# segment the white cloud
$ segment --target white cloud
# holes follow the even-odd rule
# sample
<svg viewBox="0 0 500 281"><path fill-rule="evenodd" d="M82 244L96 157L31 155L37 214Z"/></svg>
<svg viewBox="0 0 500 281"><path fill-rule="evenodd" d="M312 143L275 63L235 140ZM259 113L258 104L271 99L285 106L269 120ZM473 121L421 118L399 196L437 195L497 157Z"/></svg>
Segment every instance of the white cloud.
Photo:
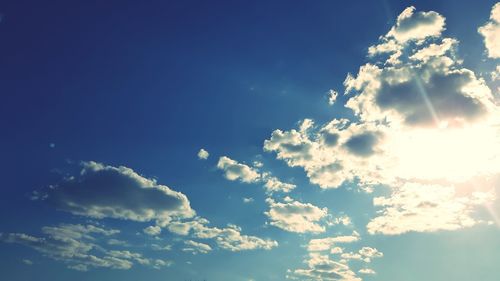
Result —
<svg viewBox="0 0 500 281"><path fill-rule="evenodd" d="M332 237L315 239L311 239L308 244L307 248L309 252L314 252L331 250L335 249L335 246L339 244L349 243L353 243L359 241L360 237L358 233L355 230L351 235ZM339 250L337 249L334 251L336 252ZM338 251L341 252L343 251Z"/></svg>
<svg viewBox="0 0 500 281"><path fill-rule="evenodd" d="M348 265L331 260L328 255L323 255L316 253L311 253L308 260L306 260L307 268L303 269L298 269L291 271L287 276L288 279L302 280L306 280L331 281L361 281L362 279L356 276L356 274L350 269Z"/></svg>
<svg viewBox="0 0 500 281"><path fill-rule="evenodd" d="M491 12L490 19L485 25L480 27L478 31L484 38L484 43L486 47L487 51L489 57L494 58L500 58L500 3L496 3L492 8Z"/></svg>
<svg viewBox="0 0 500 281"><path fill-rule="evenodd" d="M333 105L336 101L338 96L338 92L334 90L329 90L328 95L328 103L329 105Z"/></svg>
<svg viewBox="0 0 500 281"><path fill-rule="evenodd" d="M151 244L151 248L156 251L171 251L172 249L172 245L165 245Z"/></svg>
<svg viewBox="0 0 500 281"><path fill-rule="evenodd" d="M436 37L441 35L445 28L445 18L439 14L433 11L427 12L415 12L415 7L407 7L398 17L395 26L391 29L387 35L388 38L393 37L398 41L403 43L412 40L420 40L429 37Z"/></svg>
<svg viewBox="0 0 500 281"><path fill-rule="evenodd" d="M454 46L458 44L458 40L451 38L444 38L440 44L433 43L417 51L409 57L412 60L416 60L426 62L433 57L440 57L444 55L448 52L454 50Z"/></svg>
<svg viewBox="0 0 500 281"><path fill-rule="evenodd" d="M33 261L32 261L28 259L23 259L22 262L27 265L33 265L34 264Z"/></svg>
<svg viewBox="0 0 500 281"><path fill-rule="evenodd" d="M337 118L323 125L313 125L310 119L305 119L298 129L284 130L276 129L264 143L264 150L276 153L276 158L283 160L291 167L302 167L311 182L322 188L337 188L346 183L355 183L361 191L371 191L382 184L394 190L387 199L382 207L380 198L373 203L383 208L368 226L370 233L398 234L413 231L423 232L458 229L473 225L480 221L473 214L478 205L478 194L486 198L494 185L490 181L494 176L500 174L500 132L498 128L500 109L490 89L482 77L464 66L463 61L457 57L458 40L440 36L445 29L445 18L435 12L418 12L412 7L404 10L388 33L380 38L379 43L369 48L368 53L369 62L361 66L357 74L348 74L344 82L347 99L345 106L354 112L352 120ZM414 208L409 200L420 200L419 190L408 190L411 185L418 185L442 197L430 206L424 202L419 208ZM485 181L480 193L474 193L479 178ZM437 220L433 217L443 209L442 214ZM464 186L459 192L455 192L456 186ZM492 17L496 17L495 7ZM408 195L404 199L401 192Z"/></svg>
<svg viewBox="0 0 500 281"><path fill-rule="evenodd" d="M482 192L474 192L468 196L457 196L455 187L449 186L411 183L407 183L401 187L394 190L390 197L378 197L374 198L374 205L383 208L382 212L368 223L367 228L369 233L373 234L378 233L389 235L397 235L412 231L419 232L430 232L442 230L455 230L472 226L478 223L472 216L475 207L493 199L493 194Z"/></svg>
<svg viewBox="0 0 500 281"><path fill-rule="evenodd" d="M265 183L264 187L268 193L278 192L282 192L287 193L291 191L296 188L296 184L285 183L281 181L277 178L273 176L270 176L268 172L263 174L263 179Z"/></svg>
<svg viewBox="0 0 500 281"><path fill-rule="evenodd" d="M191 240L187 240L183 243L188 247L181 249L186 252L191 252L194 254L200 253L203 254L209 253L212 249L209 245Z"/></svg>
<svg viewBox="0 0 500 281"><path fill-rule="evenodd" d="M208 151L202 148L201 148L198 153L197 155L200 160L204 160L208 159L209 155L210 155Z"/></svg>
<svg viewBox="0 0 500 281"><path fill-rule="evenodd" d="M78 175L65 179L60 183L47 191L48 201L54 204L58 209L70 212L73 214L95 218L103 218L107 217L137 221L163 220L168 221L176 217L192 217L195 212L191 208L188 198L182 193L175 191L164 185L159 184L153 179L146 178L138 174L131 169L123 166L118 167L108 166L92 161L82 163L82 170Z"/></svg>
<svg viewBox="0 0 500 281"><path fill-rule="evenodd" d="M225 175L226 179L233 181L238 180L245 183L249 183L256 182L260 180L260 174L255 170L248 165L242 164L225 156L219 158L217 166L218 169L223 170Z"/></svg>
<svg viewBox="0 0 500 281"><path fill-rule="evenodd" d="M149 226L145 228L144 227L143 232L146 234L152 236L156 236L160 234L161 232L161 227L157 226Z"/></svg>
<svg viewBox="0 0 500 281"><path fill-rule="evenodd" d="M86 271L90 268L98 268L129 269L136 263L156 268L160 266L168 266L167 262L147 258L138 253L134 253L127 251L111 251L107 250L102 246L95 243L100 236L111 236L120 232L118 230L110 229L106 229L99 226L91 225L62 224L58 226L43 227L42 230L44 237L36 237L21 233L16 233L0 234L0 241L7 243L15 243L27 246L35 250L52 259L68 264L68 267L75 270Z"/></svg>
<svg viewBox="0 0 500 281"><path fill-rule="evenodd" d="M375 248L368 247L364 247L355 253L351 252L341 254L341 258L345 261L353 260L357 260L362 261L366 263L370 263L373 258L378 258L383 257L383 253L379 251Z"/></svg>
<svg viewBox="0 0 500 281"><path fill-rule="evenodd" d="M248 198L243 198L243 202L246 203L250 203L254 202L254 199L250 197Z"/></svg>
<svg viewBox="0 0 500 281"><path fill-rule="evenodd" d="M358 271L360 274L373 275L377 273L372 269L366 268L362 268L364 269L361 269Z"/></svg>
<svg viewBox="0 0 500 281"><path fill-rule="evenodd" d="M181 222L173 222L168 224L167 227L170 231L179 235L187 236L191 234L193 236L200 239L213 239L219 248L235 252L240 251L261 249L268 250L278 246L278 242L269 239L265 239L254 236L241 234L241 228L234 225L228 225L228 227L222 228L206 226L210 223L209 221L203 218L197 217L191 221Z"/></svg>
<svg viewBox="0 0 500 281"><path fill-rule="evenodd" d="M270 220L269 224L290 232L303 233L309 232L314 233L320 233L325 231L325 227L319 224L320 220L326 218L328 214L328 208L320 208L309 203L303 203L296 201L282 202L284 203L276 202L270 198L266 199L266 201L269 205L269 211L265 212L265 213Z"/></svg>

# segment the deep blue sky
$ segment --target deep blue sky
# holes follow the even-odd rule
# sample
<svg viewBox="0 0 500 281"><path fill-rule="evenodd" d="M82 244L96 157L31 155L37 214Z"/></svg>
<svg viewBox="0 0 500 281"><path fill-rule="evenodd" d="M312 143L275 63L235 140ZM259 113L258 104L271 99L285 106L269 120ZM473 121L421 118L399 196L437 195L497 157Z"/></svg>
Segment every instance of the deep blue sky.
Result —
<svg viewBox="0 0 500 281"><path fill-rule="evenodd" d="M234 253L221 251L193 256L173 250L166 256L177 264L160 271L138 266L128 271L99 269L83 273L69 269L29 248L11 244L0 244L0 280L178 280L206 278L210 280L285 280L286 269L301 267L308 236L289 234L274 228L263 228L266 195L258 188L227 181L215 167L217 158L223 155L248 163L260 159L275 175L298 185L294 197L330 208L334 213L351 211L362 205L370 206L356 220L361 228L373 211L370 196L339 190L323 191L310 183L301 168L289 168L272 154L261 151L263 143L276 128L291 129L303 118L313 118L318 124L350 113L340 105L328 106L327 93L330 88L343 92L342 84L348 72L355 73L366 60L367 49L389 30L398 14L411 4L421 11L432 10L446 16L447 34L463 42L458 49L466 67L481 68L484 49L477 27L485 23L495 1L147 1L31 1L18 0L0 2L0 91L2 98L0 104L2 195L0 199L0 232L18 232L38 234L42 226L64 223L84 223L86 219L58 211L45 203L29 201L29 192L58 182L65 173L76 170L79 161L95 161L114 166L125 166L187 195L196 212L220 227L230 222L242 226L244 232L278 240L281 246L274 250ZM379 275L365 280L497 280L500 273L491 259L500 257L492 251L500 246L498 231L481 233L483 225L460 233L428 234L412 234L394 237L366 237L365 242L373 241L385 254L384 260L374 261ZM146 226L110 219L102 222L132 235ZM202 146L212 155L207 161L199 161L195 155ZM488 246L468 239L478 233L493 242ZM241 197L254 197L253 206L242 206ZM456 248L456 244L472 254L464 258ZM469 259L482 259L479 263L466 270ZM33 260L32 267L19 262L25 258ZM426 271L435 274L433 279L427 276ZM165 233L167 242L174 239ZM328 234L340 232L333 228ZM421 246L427 252L417 252ZM474 251L483 251L483 257Z"/></svg>

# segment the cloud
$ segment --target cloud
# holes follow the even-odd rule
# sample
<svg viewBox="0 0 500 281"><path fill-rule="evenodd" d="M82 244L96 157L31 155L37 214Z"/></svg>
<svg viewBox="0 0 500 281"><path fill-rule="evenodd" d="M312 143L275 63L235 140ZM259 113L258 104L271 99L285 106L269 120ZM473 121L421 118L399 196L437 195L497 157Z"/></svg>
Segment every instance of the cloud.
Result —
<svg viewBox="0 0 500 281"><path fill-rule="evenodd" d="M277 178L272 176L268 173L264 173L263 175L263 179L265 183L264 187L268 193L278 192L282 192L287 193L291 191L296 188L296 184L285 183L281 181Z"/></svg>
<svg viewBox="0 0 500 281"><path fill-rule="evenodd" d="M278 246L278 242L269 239L265 239L254 236L241 234L242 229L239 227L231 224L224 228L212 227L208 226L209 221L201 217L197 217L192 220L184 222L179 221L170 223L166 226L168 230L179 235L186 236L191 235L196 238L201 239L213 239L219 248L235 252L241 251L262 249L269 250Z"/></svg>
<svg viewBox="0 0 500 281"><path fill-rule="evenodd" d="M286 130L276 129L264 143L263 150L274 153L289 166L303 168L311 183L323 188L337 188L346 183L352 183L361 190L369 192L381 185L393 190L389 197L375 198L374 205L381 208L380 213L367 226L370 233L399 234L411 231L424 232L459 229L477 224L480 220L473 215L479 203L494 198L492 179L500 173L500 132L498 128L500 109L490 89L482 77L464 66L463 61L457 57L458 40L441 36L445 29L445 18L435 12L417 12L413 6L403 11L390 31L379 39L378 43L368 49L368 62L361 66L356 74L348 74L344 82L347 108L352 110L354 117L344 118L340 116L324 124L314 125L311 119L305 119L296 129ZM477 193L478 179L484 184ZM420 190L425 190L433 197L429 198Z"/></svg>
<svg viewBox="0 0 500 281"><path fill-rule="evenodd" d="M190 252L194 254L200 253L203 254L209 253L212 249L209 245L191 240L187 240L183 243L188 247L181 249L185 252Z"/></svg>
<svg viewBox="0 0 500 281"><path fill-rule="evenodd" d="M254 202L254 199L250 197L248 198L243 198L243 202L246 203L250 203Z"/></svg>
<svg viewBox="0 0 500 281"><path fill-rule="evenodd" d="M314 233L320 233L325 231L325 227L317 223L328 215L328 208L320 208L309 203L302 203L297 201L289 200L286 202L275 202L273 199L269 198L265 200L269 205L269 211L265 212L266 215L270 220L269 224L290 232L303 233L309 232Z"/></svg>
<svg viewBox="0 0 500 281"><path fill-rule="evenodd" d="M34 264L33 261L32 261L28 259L23 259L22 262L27 265L33 265Z"/></svg>
<svg viewBox="0 0 500 281"><path fill-rule="evenodd" d="M361 269L358 271L360 274L373 275L377 273L372 269L366 268L362 268L364 269Z"/></svg>
<svg viewBox="0 0 500 281"><path fill-rule="evenodd" d="M500 3L496 3L492 8L490 16L490 19L485 25L480 27L478 31L484 38L484 43L489 57L494 58L500 58Z"/></svg>
<svg viewBox="0 0 500 281"><path fill-rule="evenodd" d="M328 255L323 255L316 253L311 253L308 260L306 260L307 268L305 269L297 269L290 272L287 276L288 279L302 280L337 281L361 281L362 279L356 276L356 274L350 269L348 265L331 260Z"/></svg>
<svg viewBox="0 0 500 281"><path fill-rule="evenodd" d="M475 207L494 199L493 194L484 192L475 192L470 196L457 196L455 187L449 186L445 186L433 184L424 184L408 183L394 190L389 197L378 197L374 198L374 205L383 208L379 216L375 217L368 223L367 228L369 233L374 234L379 233L387 235L397 235L412 231L417 232L431 232L443 230L455 230L472 226L480 222L471 216Z"/></svg>
<svg viewBox="0 0 500 281"><path fill-rule="evenodd" d="M353 154L364 157L372 155L375 153L374 147L375 147L378 141L376 134L369 132L363 132L363 133L356 135L351 136L344 144L349 151Z"/></svg>
<svg viewBox="0 0 500 281"><path fill-rule="evenodd" d="M172 249L172 245L165 245L151 244L151 248L156 251L171 251Z"/></svg>
<svg viewBox="0 0 500 281"><path fill-rule="evenodd" d="M259 173L248 165L242 164L225 156L219 158L217 166L218 169L223 170L225 175L226 179L233 181L238 180L245 183L250 183L259 181L260 177Z"/></svg>
<svg viewBox="0 0 500 281"><path fill-rule="evenodd" d="M60 183L47 191L48 201L54 204L58 209L70 212L73 214L95 218L113 218L144 222L154 220L163 220L168 221L176 217L192 217L195 212L191 208L188 198L182 193L175 191L164 185L159 184L153 179L146 178L138 174L131 169L123 166L118 167L108 166L92 161L82 163L82 169L79 174L65 179Z"/></svg>
<svg viewBox="0 0 500 281"><path fill-rule="evenodd" d="M351 252L347 253L343 253L341 254L341 258L346 261L353 260L358 260L362 261L366 263L370 263L373 258L378 258L383 257L383 253L379 251L375 248L368 247L364 247L361 249L356 253Z"/></svg>
<svg viewBox="0 0 500 281"><path fill-rule="evenodd" d="M125 241L120 240L112 238L113 239L109 239L107 242L108 245L117 246L129 246L127 242Z"/></svg>
<svg viewBox="0 0 500 281"><path fill-rule="evenodd" d="M210 155L208 151L202 148L201 148L198 153L197 155L200 160L204 160L208 159L209 155Z"/></svg>
<svg viewBox="0 0 500 281"><path fill-rule="evenodd" d="M346 105L366 122L373 122L381 120L387 120L393 123L402 123L409 126L416 126L420 127L442 125L461 125L480 120L488 115L494 104L490 89L470 70L461 68L447 56L431 58L424 64L414 64L410 63L396 66L380 68L371 64L361 67L356 78L349 76L345 82L347 92L358 92L359 94L349 99Z"/></svg>
<svg viewBox="0 0 500 281"><path fill-rule="evenodd" d="M260 249L269 250L273 248L278 246L278 242L268 239L263 239L258 237L246 235L241 235L241 228L237 227L233 225L228 226L230 227L220 229L218 228L206 229L197 234L203 236L211 232L215 235L216 242L219 247L223 249L235 252L247 250L251 250Z"/></svg>
<svg viewBox="0 0 500 281"><path fill-rule="evenodd" d="M309 252L328 251L326 250L334 249L335 246L339 244L348 243L352 243L356 242L360 240L360 238L359 234L355 231L350 235L333 237L315 239L311 239L308 244L307 248Z"/></svg>
<svg viewBox="0 0 500 281"><path fill-rule="evenodd" d="M67 224L62 224L58 226L47 226L42 228L43 237L37 237L21 233L16 233L0 234L0 241L7 243L14 243L27 246L35 250L52 259L68 264L69 268L82 271L86 271L90 268L107 268L120 269L124 270L129 269L136 263L153 267L167 266L167 262L155 260L143 257L141 254L133 253L127 251L128 255L123 255L124 252L114 251L109 251L97 243L98 236L111 236L120 232L118 230L108 229L93 225Z"/></svg>
<svg viewBox="0 0 500 281"><path fill-rule="evenodd" d="M349 267L348 263L352 260L357 260L369 263L374 258L378 258L384 255L376 249L369 247L364 247L356 252L352 252L344 253L344 249L336 245L339 244L354 243L360 241L360 236L355 230L351 235L314 239L310 239L307 249L309 253L308 259L304 261L307 265L307 268L303 269L288 270L287 279L302 280L327 280L331 281L335 280L342 281L361 281L362 279L356 276L353 270ZM334 260L328 255L323 252L329 251L331 255L338 255L339 261ZM359 272L365 274L371 274L369 273Z"/></svg>
<svg viewBox="0 0 500 281"><path fill-rule="evenodd" d="M161 228L158 226L149 226L145 228L144 227L143 232L146 234L152 236L156 236L160 234L161 232Z"/></svg>
<svg viewBox="0 0 500 281"><path fill-rule="evenodd" d="M303 167L312 183L316 184L323 188L338 188L344 181L351 181L357 178L369 181L374 181L373 176L378 176L366 168L372 162L366 158L376 153L381 154L380 146L384 137L382 127L371 124L359 124L351 123L346 119L335 119L325 125L316 129L311 129L307 131L293 129L289 131L275 130L269 139L264 141L264 151L277 152L277 158L284 160L291 167Z"/></svg>
<svg viewBox="0 0 500 281"><path fill-rule="evenodd" d="M444 38L440 44L433 43L423 48L418 50L412 55L408 58L411 60L426 62L430 59L434 57L440 57L444 55L448 52L453 52L455 47L458 44L458 40L451 38Z"/></svg>
<svg viewBox="0 0 500 281"><path fill-rule="evenodd" d="M385 37L394 38L399 42L404 43L411 40L420 40L429 37L436 37L441 35L445 28L445 18L439 14L433 11L427 12L415 12L416 8L412 6L405 9L398 17L396 23Z"/></svg>
<svg viewBox="0 0 500 281"><path fill-rule="evenodd" d="M328 103L330 106L334 104L336 101L338 96L338 92L334 90L329 90L328 95Z"/></svg>

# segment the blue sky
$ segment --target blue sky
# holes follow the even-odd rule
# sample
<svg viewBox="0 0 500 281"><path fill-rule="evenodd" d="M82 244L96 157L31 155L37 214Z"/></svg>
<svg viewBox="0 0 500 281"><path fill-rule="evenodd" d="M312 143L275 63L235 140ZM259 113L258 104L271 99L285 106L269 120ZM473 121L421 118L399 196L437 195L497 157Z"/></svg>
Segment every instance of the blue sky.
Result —
<svg viewBox="0 0 500 281"><path fill-rule="evenodd" d="M310 2L288 1L151 1L142 4L135 1L51 1L47 3L20 0L0 4L1 101L0 106L2 191L0 202L0 274L4 280L199 280L264 281L268 280L413 281L421 280L498 281L500 206L497 199L500 188L500 5L494 1L318 1Z"/></svg>

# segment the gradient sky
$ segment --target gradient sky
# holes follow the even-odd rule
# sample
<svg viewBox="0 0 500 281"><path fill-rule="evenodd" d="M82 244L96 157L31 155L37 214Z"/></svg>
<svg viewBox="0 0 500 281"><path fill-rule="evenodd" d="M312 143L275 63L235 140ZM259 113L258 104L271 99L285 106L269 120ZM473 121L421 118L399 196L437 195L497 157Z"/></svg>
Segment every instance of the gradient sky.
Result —
<svg viewBox="0 0 500 281"><path fill-rule="evenodd" d="M262 281L273 280L500 281L500 204L497 199L500 188L500 5L494 1L119 1L16 1L0 2L0 93L2 195L0 199L0 279L10 281L33 280Z"/></svg>

